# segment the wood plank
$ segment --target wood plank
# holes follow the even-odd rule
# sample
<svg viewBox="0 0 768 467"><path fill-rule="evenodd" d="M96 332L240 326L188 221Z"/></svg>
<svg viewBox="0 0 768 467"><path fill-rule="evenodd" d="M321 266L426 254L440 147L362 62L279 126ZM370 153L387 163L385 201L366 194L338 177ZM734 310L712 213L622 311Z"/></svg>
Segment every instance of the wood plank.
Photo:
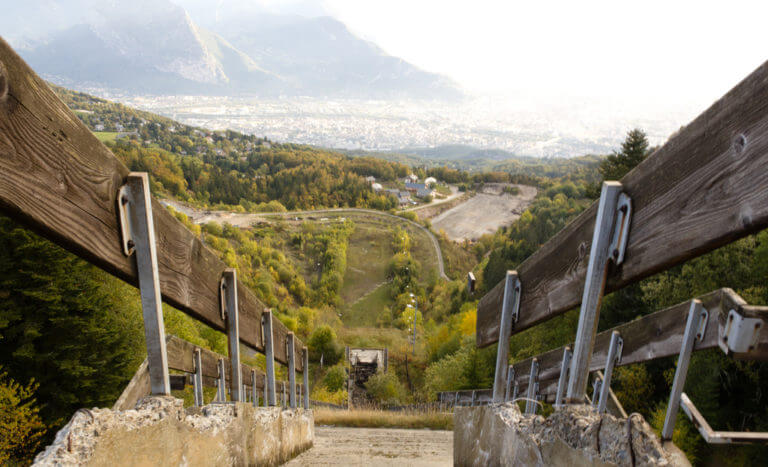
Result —
<svg viewBox="0 0 768 467"><path fill-rule="evenodd" d="M139 399L146 396L150 395L151 391L147 358L141 364L112 408L112 410L119 411L134 409Z"/></svg>
<svg viewBox="0 0 768 467"><path fill-rule="evenodd" d="M134 286L137 282L134 260L122 254L116 205L117 192L130 172L77 118L11 48L5 41L0 38L0 69L9 87L0 98L0 182L0 210L63 247ZM219 312L219 281L226 266L217 256L153 198L152 202L156 233L160 283L164 301L219 331L227 332ZM262 352L261 315L265 308L241 282L238 286L241 343ZM278 320L274 325L278 336L276 358L281 363L288 364L284 349L287 330Z"/></svg>
<svg viewBox="0 0 768 467"><path fill-rule="evenodd" d="M681 347L690 301L687 301L602 332L597 335L589 369L592 372L604 369L611 335L614 330L619 331L624 342L621 361L616 366L620 366L678 355ZM728 312L732 309L746 316L759 316L768 321L768 308L747 305L745 301L731 289L723 288L698 297L709 314L706 331L702 341L696 344L695 351L709 349L718 347L719 330L727 318ZM555 396L560 370L563 346L536 356L540 365L539 379L540 393ZM749 360L768 360L768 332L761 332L757 348L749 354L734 354L735 358ZM515 379L518 383L521 391L527 387L531 358L514 363Z"/></svg>
<svg viewBox="0 0 768 467"><path fill-rule="evenodd" d="M632 198L633 212L625 261L620 267L612 267L607 275L606 294L740 238L768 227L768 127L768 63L765 63L656 151L621 180L625 192ZM559 315L579 305L585 278L596 209L595 203L520 265L509 264L507 269L517 269L522 285L520 318L513 332L518 332ZM477 346L482 347L496 343L503 296L502 280L478 304L477 329Z"/></svg>

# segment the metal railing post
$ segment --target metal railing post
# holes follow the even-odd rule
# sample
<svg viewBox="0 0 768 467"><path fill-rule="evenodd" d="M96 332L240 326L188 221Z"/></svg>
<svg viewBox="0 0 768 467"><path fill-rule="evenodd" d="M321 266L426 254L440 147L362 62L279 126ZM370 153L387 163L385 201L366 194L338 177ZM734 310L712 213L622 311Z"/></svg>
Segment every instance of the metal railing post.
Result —
<svg viewBox="0 0 768 467"><path fill-rule="evenodd" d="M561 365L561 369L559 378L554 406L558 408L562 404L570 369L570 362L572 353L570 346L566 346L564 349Z"/></svg>
<svg viewBox="0 0 768 467"><path fill-rule="evenodd" d="M143 317L151 391L152 395L170 395L170 383L159 277L155 234L148 175L142 172L132 172L128 175L126 183L118 192L118 208L122 237L123 253L128 256L135 253Z"/></svg>
<svg viewBox="0 0 768 467"><path fill-rule="evenodd" d="M708 318L708 312L704 309L701 301L695 298L691 303L689 310L674 378L664 422L661 439L669 441L672 437L680 405L681 396L685 383L692 352L694 348L696 341L704 337L701 329L702 317L706 321Z"/></svg>
<svg viewBox="0 0 768 467"><path fill-rule="evenodd" d="M597 405L598 413L605 413L607 402L610 395L610 385L612 374L615 364L621 360L621 355L623 347L623 341L618 331L613 331L610 342L609 349L606 361L602 384Z"/></svg>
<svg viewBox="0 0 768 467"><path fill-rule="evenodd" d="M217 402L226 402L226 372L225 361L222 357L218 361L218 369L217 392Z"/></svg>
<svg viewBox="0 0 768 467"><path fill-rule="evenodd" d="M235 269L230 268L223 272L220 284L222 318L226 320L228 332L228 346L231 369L231 400L237 402L244 402L244 397L240 363L239 334L239 314L237 296L237 277Z"/></svg>
<svg viewBox="0 0 768 467"><path fill-rule="evenodd" d="M608 260L613 259L618 265L623 259L623 253L628 235L628 226L631 209L629 198L621 193L622 185L618 182L608 181L603 183L597 212L584 288L578 325L572 359L567 395L567 402L583 402L586 391L590 362L598 321L600 305L604 291L608 267Z"/></svg>
<svg viewBox="0 0 768 467"><path fill-rule="evenodd" d="M202 367L201 358L201 351L199 348L195 348L193 356L194 361L195 371L193 378L193 388L194 394L195 406L200 407L204 405L203 392Z"/></svg>
<svg viewBox="0 0 768 467"><path fill-rule="evenodd" d="M602 381L596 374L593 383L593 390L592 399L591 403L592 407L596 408L598 403L599 395L602 383Z"/></svg>
<svg viewBox="0 0 768 467"><path fill-rule="evenodd" d="M270 310L265 310L262 315L262 321L266 362L266 379L264 393L265 391L265 406L276 406L276 400L275 367L274 353L272 315Z"/></svg>
<svg viewBox="0 0 768 467"><path fill-rule="evenodd" d="M296 409L297 407L296 387L295 362L295 347L294 343L295 339L293 332L288 332L286 342L288 361L289 393L289 401L291 409Z"/></svg>
<svg viewBox="0 0 768 467"><path fill-rule="evenodd" d="M256 371L253 369L251 369L251 389L252 389L251 393L252 403L253 407L258 407L258 395L256 387Z"/></svg>
<svg viewBox="0 0 768 467"><path fill-rule="evenodd" d="M537 387L539 367L538 360L537 358L533 358L531 363L531 367L529 377L527 397L525 413L527 414L534 413L535 408L537 404L534 401L536 397L537 393Z"/></svg>
<svg viewBox="0 0 768 467"><path fill-rule="evenodd" d="M473 406L474 407L476 403L476 392L474 389L471 394L471 406Z"/></svg>
<svg viewBox="0 0 768 467"><path fill-rule="evenodd" d="M303 368L303 374L304 396L304 409L310 409L309 388L309 374L308 350L307 346L302 348Z"/></svg>
<svg viewBox="0 0 768 467"><path fill-rule="evenodd" d="M504 392L508 366L509 348L509 341L511 334L512 328L517 319L519 309L521 285L516 271L507 271L505 282L504 295L502 310L499 327L499 337L497 349L497 356L492 401L497 404L504 400Z"/></svg>
<svg viewBox="0 0 768 467"><path fill-rule="evenodd" d="M511 365L509 365L507 371L507 377L505 393L504 401L506 402L510 400L510 396L512 395L512 386L515 376L514 367Z"/></svg>
<svg viewBox="0 0 768 467"><path fill-rule="evenodd" d="M286 385L285 381L282 381L281 383L282 389L282 393L281 406L284 408L286 408Z"/></svg>

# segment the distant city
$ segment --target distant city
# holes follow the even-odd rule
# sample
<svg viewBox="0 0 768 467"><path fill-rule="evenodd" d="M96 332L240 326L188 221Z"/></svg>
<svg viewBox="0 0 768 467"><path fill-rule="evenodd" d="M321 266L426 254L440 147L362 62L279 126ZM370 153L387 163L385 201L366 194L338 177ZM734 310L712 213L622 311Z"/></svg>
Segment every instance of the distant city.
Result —
<svg viewBox="0 0 768 467"><path fill-rule="evenodd" d="M395 101L288 97L271 99L200 96L153 96L141 97L115 94L99 89L90 91L107 98L117 100L128 105L167 116L184 123L215 130L231 129L266 137L273 141L299 143L331 148L376 151L396 151L414 147L433 147L452 144L460 144L486 149L501 149L523 156L546 157L572 157L587 154L605 154L617 148L627 131L635 126L646 130L653 145L662 143L691 117L684 113L670 114L662 121L658 117L638 118L636 112L625 115L618 111L608 114L579 105L548 110L493 112L494 103L484 99L471 100L463 104L449 104L419 101Z"/></svg>

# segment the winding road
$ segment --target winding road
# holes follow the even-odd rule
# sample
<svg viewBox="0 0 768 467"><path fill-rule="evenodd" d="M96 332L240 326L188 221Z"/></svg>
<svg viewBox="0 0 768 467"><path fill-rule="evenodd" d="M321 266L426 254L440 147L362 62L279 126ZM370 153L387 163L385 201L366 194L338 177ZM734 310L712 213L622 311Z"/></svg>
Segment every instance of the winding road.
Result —
<svg viewBox="0 0 768 467"><path fill-rule="evenodd" d="M313 210L290 211L274 213L240 213L228 211L213 211L196 209L174 200L164 199L159 201L165 206L170 206L186 215L196 224L201 224L209 222L226 222L239 227L245 227L260 219L267 219L271 217L285 217L314 215L326 213L341 214L346 212L359 213L392 219L409 224L425 233L430 240L434 248L438 265L438 273L442 279L451 280L445 273L444 262L441 248L437 239L430 230L418 223L402 217L381 211L359 208L334 208Z"/></svg>

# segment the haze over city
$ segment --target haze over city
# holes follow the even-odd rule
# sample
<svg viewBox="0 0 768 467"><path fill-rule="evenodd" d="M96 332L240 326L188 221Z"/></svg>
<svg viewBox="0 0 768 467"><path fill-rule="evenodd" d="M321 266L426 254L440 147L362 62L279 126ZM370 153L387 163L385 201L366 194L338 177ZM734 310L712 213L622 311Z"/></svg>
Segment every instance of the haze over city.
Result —
<svg viewBox="0 0 768 467"><path fill-rule="evenodd" d="M171 0L143 2L76 0L83 8L69 9L59 2L30 1L16 8L38 14L38 24L22 26L0 19L6 37L52 81L213 129L236 129L277 140L356 150L395 151L460 144L482 149L502 149L517 155L567 157L609 153L632 127L643 127L654 145L662 142L763 62L761 19L768 8L763 2L731 2L726 16L721 6L706 3L649 1L639 4L624 2L492 2L304 0ZM91 28L103 54L132 60L128 72L119 64L103 70L80 63L75 71L67 58L50 59L51 44L93 43L69 32L71 27L84 24ZM153 56L131 52L133 43L158 52ZM178 35L153 38L159 24ZM130 79L132 66L141 80ZM157 76L144 72L149 66Z"/></svg>

